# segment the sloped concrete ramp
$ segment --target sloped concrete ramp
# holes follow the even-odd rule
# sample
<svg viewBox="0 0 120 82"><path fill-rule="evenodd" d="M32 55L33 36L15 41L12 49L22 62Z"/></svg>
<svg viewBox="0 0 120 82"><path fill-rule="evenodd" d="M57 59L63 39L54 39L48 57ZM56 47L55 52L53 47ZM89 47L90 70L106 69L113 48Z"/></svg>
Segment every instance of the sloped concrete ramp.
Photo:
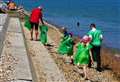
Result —
<svg viewBox="0 0 120 82"><path fill-rule="evenodd" d="M13 79L11 82L32 82L32 77L30 68L28 59L26 49L24 43L23 35L22 32L19 19L17 18L10 18L9 25L8 23L8 28L5 41L6 43L5 42L4 47L2 53L1 57L2 56L4 56L6 52L7 53L8 53L12 55L16 61L16 63L13 67L14 69L14 73L11 75ZM5 44L8 43L7 45Z"/></svg>
<svg viewBox="0 0 120 82"><path fill-rule="evenodd" d="M26 42L27 46L27 50L28 48L30 55L29 53L30 61L31 59L33 65L32 65L34 70L33 70L35 74L34 80L36 81L34 82L67 82L62 72L57 66L57 65L48 51L43 44L39 41L31 41L30 38L30 32L24 27L24 23L22 23L22 24L24 31Z"/></svg>

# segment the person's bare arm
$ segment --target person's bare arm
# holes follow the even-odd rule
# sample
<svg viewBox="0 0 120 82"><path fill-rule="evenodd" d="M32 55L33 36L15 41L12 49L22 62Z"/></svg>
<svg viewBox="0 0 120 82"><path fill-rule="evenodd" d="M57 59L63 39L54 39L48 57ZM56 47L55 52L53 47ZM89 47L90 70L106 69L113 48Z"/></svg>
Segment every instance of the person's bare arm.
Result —
<svg viewBox="0 0 120 82"><path fill-rule="evenodd" d="M93 56L91 50L92 49L89 50L91 62L93 64L94 63Z"/></svg>
<svg viewBox="0 0 120 82"><path fill-rule="evenodd" d="M103 39L103 35L101 33L100 38L102 41Z"/></svg>
<svg viewBox="0 0 120 82"><path fill-rule="evenodd" d="M43 22L42 16L40 19L42 24L44 25L44 20Z"/></svg>

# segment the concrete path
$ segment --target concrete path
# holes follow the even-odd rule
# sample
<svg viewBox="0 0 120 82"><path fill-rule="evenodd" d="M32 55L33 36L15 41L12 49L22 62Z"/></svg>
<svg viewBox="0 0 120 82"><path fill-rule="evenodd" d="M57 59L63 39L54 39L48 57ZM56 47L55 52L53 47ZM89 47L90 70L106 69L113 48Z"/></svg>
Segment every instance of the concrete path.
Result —
<svg viewBox="0 0 120 82"><path fill-rule="evenodd" d="M8 20L8 15L6 14L0 14L0 56L2 51L3 46L3 42L5 38L5 34L8 26L7 27L8 22L9 18Z"/></svg>
<svg viewBox="0 0 120 82"><path fill-rule="evenodd" d="M4 48L3 49L2 56L4 56L7 51L7 54L9 50L9 54L10 54L17 60L16 64L17 63L14 67L14 71L13 75L10 76L12 76L14 80L10 82L32 82L32 77L30 68L28 59L26 49L24 43L23 36L21 28L19 19L17 18L10 18L10 21L8 27L9 25L7 32L6 38L6 42L9 43L9 46L5 44Z"/></svg>
<svg viewBox="0 0 120 82"><path fill-rule="evenodd" d="M62 71L60 71L55 62L48 51L42 43L38 41L30 41L30 35L28 30L24 28L24 32L26 40L27 45L29 50L30 60L32 61L33 65L34 68L33 68L36 75L35 80L35 82L67 82L66 79L65 79L63 74ZM23 24L22 24L23 26L25 25Z"/></svg>

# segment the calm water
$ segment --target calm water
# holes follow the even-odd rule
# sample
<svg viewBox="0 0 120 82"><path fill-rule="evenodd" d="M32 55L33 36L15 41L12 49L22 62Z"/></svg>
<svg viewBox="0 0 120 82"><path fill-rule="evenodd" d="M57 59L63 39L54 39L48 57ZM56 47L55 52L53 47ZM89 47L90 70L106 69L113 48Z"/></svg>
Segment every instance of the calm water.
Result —
<svg viewBox="0 0 120 82"><path fill-rule="evenodd" d="M44 9L44 19L53 23L60 26L64 26L68 28L68 31L74 33L74 35L77 35L82 36L88 32L90 23L96 23L97 27L103 31L104 38L104 42L107 46L115 48L119 48L120 50L120 0L14 0L15 2L19 4L24 5L25 9L29 11L31 11L31 9L40 5L42 5ZM80 24L80 27L77 27L76 24L79 20Z"/></svg>

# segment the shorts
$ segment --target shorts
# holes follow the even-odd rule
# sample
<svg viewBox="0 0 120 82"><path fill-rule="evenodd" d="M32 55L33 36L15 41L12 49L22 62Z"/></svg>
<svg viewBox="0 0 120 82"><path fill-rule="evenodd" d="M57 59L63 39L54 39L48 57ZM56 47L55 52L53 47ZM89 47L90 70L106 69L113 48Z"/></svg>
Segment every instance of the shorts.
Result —
<svg viewBox="0 0 120 82"><path fill-rule="evenodd" d="M35 30L38 30L38 25L40 24L36 23L30 22L32 30L33 29L35 25Z"/></svg>

